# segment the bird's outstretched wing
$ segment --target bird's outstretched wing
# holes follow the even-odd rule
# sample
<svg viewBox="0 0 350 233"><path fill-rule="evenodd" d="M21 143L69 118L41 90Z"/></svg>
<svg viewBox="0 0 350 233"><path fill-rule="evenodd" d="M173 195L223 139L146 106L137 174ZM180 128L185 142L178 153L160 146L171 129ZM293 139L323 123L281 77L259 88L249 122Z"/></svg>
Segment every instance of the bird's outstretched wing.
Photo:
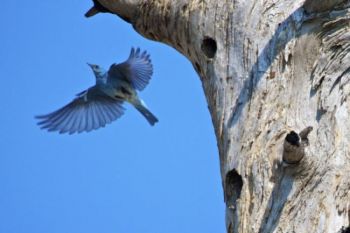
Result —
<svg viewBox="0 0 350 233"><path fill-rule="evenodd" d="M84 131L88 132L95 129L102 127L120 117L124 112L123 101L114 99L106 95L95 87L93 87L81 93L79 93L75 99L65 106L47 115L35 116L39 120L38 124L42 129L46 129L49 131L57 131L60 133L67 133L71 134L76 133L80 133Z"/></svg>
<svg viewBox="0 0 350 233"><path fill-rule="evenodd" d="M129 57L125 62L118 64L112 64L108 72L109 76L112 78L114 77L123 78L130 82L135 89L142 91L146 87L150 80L153 73L153 67L151 62L150 55L145 51L141 52L139 48L136 49L132 48Z"/></svg>

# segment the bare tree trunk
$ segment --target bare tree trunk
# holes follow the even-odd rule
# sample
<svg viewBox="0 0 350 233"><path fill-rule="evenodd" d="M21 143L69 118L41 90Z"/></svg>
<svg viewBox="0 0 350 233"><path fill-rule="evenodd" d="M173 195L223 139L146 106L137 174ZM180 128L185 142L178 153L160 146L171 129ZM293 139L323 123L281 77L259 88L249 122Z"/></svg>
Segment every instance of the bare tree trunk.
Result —
<svg viewBox="0 0 350 233"><path fill-rule="evenodd" d="M105 8L126 20L144 37L165 43L175 48L190 60L201 79L211 114L219 149L221 172L225 196L227 232L247 233L293 232L302 233L324 232L335 233L350 226L350 99L350 2L343 0L185 0L98 0Z"/></svg>

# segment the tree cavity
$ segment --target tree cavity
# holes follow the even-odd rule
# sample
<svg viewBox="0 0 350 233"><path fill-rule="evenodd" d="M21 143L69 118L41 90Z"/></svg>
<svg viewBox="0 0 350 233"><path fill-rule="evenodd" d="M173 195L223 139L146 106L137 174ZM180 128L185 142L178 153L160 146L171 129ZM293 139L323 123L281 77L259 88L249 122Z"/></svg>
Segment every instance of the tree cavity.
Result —
<svg viewBox="0 0 350 233"><path fill-rule="evenodd" d="M214 58L215 55L217 50L217 44L215 40L209 37L205 37L202 42L201 47L202 52L204 53L207 58Z"/></svg>

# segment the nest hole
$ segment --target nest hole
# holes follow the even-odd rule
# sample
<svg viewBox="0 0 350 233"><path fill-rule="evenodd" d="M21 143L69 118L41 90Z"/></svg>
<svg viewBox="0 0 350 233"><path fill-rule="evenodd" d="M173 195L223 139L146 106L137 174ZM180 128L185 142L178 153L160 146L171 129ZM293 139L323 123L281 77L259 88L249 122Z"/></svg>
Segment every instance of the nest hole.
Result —
<svg viewBox="0 0 350 233"><path fill-rule="evenodd" d="M240 197L243 184L243 182L242 178L235 169L233 169L226 174L225 183L225 199L228 206L232 206L235 207L237 201Z"/></svg>
<svg viewBox="0 0 350 233"><path fill-rule="evenodd" d="M350 226L346 227L342 227L340 231L340 233L350 233Z"/></svg>
<svg viewBox="0 0 350 233"><path fill-rule="evenodd" d="M207 58L214 58L215 55L217 50L217 44L215 40L209 37L205 37L202 42L201 48L203 53L204 53Z"/></svg>

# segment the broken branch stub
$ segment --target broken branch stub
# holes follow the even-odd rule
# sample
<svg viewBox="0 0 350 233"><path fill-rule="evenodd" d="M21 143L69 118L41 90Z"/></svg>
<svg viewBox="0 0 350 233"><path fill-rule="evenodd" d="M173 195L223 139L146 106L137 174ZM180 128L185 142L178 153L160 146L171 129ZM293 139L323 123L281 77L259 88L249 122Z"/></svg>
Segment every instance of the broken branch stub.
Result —
<svg viewBox="0 0 350 233"><path fill-rule="evenodd" d="M283 161L287 164L297 164L304 158L305 154L305 149L309 144L308 134L314 129L310 126L303 130L298 134L294 131L292 131L286 135L284 142L283 149Z"/></svg>

